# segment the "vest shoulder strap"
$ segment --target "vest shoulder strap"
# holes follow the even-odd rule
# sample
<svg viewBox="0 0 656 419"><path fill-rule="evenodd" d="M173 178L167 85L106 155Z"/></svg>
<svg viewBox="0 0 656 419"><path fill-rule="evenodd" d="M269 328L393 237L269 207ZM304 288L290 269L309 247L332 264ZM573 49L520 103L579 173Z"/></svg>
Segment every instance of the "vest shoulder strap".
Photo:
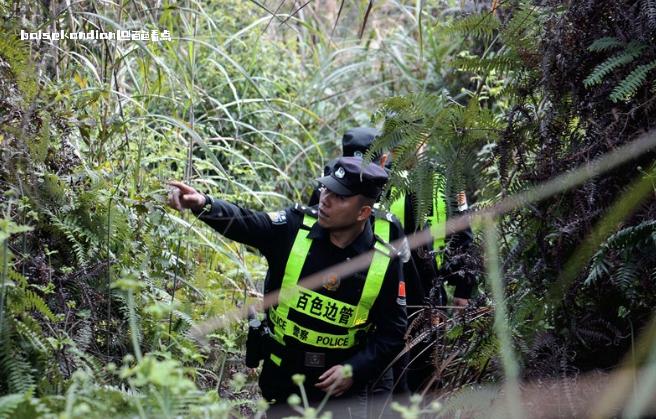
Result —
<svg viewBox="0 0 656 419"><path fill-rule="evenodd" d="M384 210L379 208L375 208L374 211L374 215L375 219L382 219L386 220L391 223L396 222L394 221L399 221L395 216L393 213Z"/></svg>
<svg viewBox="0 0 656 419"><path fill-rule="evenodd" d="M298 213L311 216L311 217L316 218L318 217L318 212L316 208L307 206L302 204L297 203L293 206L293 210Z"/></svg>
<svg viewBox="0 0 656 419"><path fill-rule="evenodd" d="M316 221L318 217L318 212L316 208L310 207L298 203L293 206L293 211L303 215L303 220L301 228L307 229L309 230Z"/></svg>
<svg viewBox="0 0 656 419"><path fill-rule="evenodd" d="M380 252L389 257L394 257L398 251L390 243L382 238L378 234L374 234L375 239L374 248L375 250Z"/></svg>

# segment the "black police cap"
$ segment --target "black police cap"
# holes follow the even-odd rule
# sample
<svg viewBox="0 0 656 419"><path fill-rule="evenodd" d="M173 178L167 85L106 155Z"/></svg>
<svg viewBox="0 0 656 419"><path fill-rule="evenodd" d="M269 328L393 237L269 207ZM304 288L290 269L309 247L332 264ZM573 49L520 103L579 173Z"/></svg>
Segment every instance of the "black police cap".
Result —
<svg viewBox="0 0 656 419"><path fill-rule="evenodd" d="M388 179L387 172L377 164L371 163L363 167L363 160L358 157L341 157L336 161L331 174L317 179L317 181L333 192L340 195L349 196L360 194L370 198L377 199Z"/></svg>
<svg viewBox="0 0 656 419"><path fill-rule="evenodd" d="M375 128L365 127L356 127L358 128L353 128L346 131L342 139L342 155L346 157L354 156L357 157L361 157L369 150L375 139L381 136L381 132Z"/></svg>

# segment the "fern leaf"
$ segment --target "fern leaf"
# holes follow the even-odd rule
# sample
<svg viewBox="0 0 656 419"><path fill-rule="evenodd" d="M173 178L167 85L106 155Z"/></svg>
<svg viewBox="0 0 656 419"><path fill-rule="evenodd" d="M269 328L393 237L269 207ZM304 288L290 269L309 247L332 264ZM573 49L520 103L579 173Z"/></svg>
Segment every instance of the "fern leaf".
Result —
<svg viewBox="0 0 656 419"><path fill-rule="evenodd" d="M10 303L8 305L13 313L20 314L24 312L33 310L43 315L52 321L56 321L58 319L42 298L32 291L24 289L11 294L9 299Z"/></svg>
<svg viewBox="0 0 656 419"><path fill-rule="evenodd" d="M635 95L638 90L647 79L647 74L656 67L656 59L650 63L638 66L623 80L615 87L609 97L614 103L622 100L628 100Z"/></svg>
<svg viewBox="0 0 656 419"><path fill-rule="evenodd" d="M15 323L16 330L19 335L27 339L37 351L44 353L44 354L48 352L47 348L41 339L42 335L28 326L28 325L20 321L15 320L14 325Z"/></svg>
<svg viewBox="0 0 656 419"><path fill-rule="evenodd" d="M30 387L34 385L33 371L30 365L25 359L23 352L15 344L15 334L13 321L5 319L5 323L2 328L2 334L0 338L0 369L2 381L10 393L21 393L27 391Z"/></svg>
<svg viewBox="0 0 656 419"><path fill-rule="evenodd" d="M14 417L14 413L20 405L24 402L25 398L22 393L15 393L13 394L9 394L0 398L0 419L8 419Z"/></svg>
<svg viewBox="0 0 656 419"><path fill-rule="evenodd" d="M646 47L645 45L635 41L634 41L629 44L625 50L604 61L604 62L595 67L592 73L584 80L584 86L589 87L599 84L605 76L609 74L614 70L622 66L630 63L640 56Z"/></svg>
<svg viewBox="0 0 656 419"><path fill-rule="evenodd" d="M477 74L486 74L494 71L498 73L504 73L517 68L522 64L516 59L516 57L510 54L502 54L492 57L484 58L468 55L462 55L454 58L451 62L451 66L461 71L471 72Z"/></svg>
<svg viewBox="0 0 656 419"><path fill-rule="evenodd" d="M511 20L506 23L501 31L501 37L504 44L516 52L537 52L539 35L536 31L536 28L540 28L538 6L531 4L525 4L514 10Z"/></svg>
<svg viewBox="0 0 656 419"><path fill-rule="evenodd" d="M642 0L642 10L647 19L647 25L649 29L653 31L656 30L656 0Z"/></svg>
<svg viewBox="0 0 656 419"><path fill-rule="evenodd" d="M500 27L500 21L491 13L487 12L482 14L474 14L455 20L444 27L445 33L450 34L462 34L483 40L490 40L499 29Z"/></svg>
<svg viewBox="0 0 656 419"><path fill-rule="evenodd" d="M588 50L592 52L601 52L617 48L623 45L621 41L614 37L604 37L596 40L588 47Z"/></svg>

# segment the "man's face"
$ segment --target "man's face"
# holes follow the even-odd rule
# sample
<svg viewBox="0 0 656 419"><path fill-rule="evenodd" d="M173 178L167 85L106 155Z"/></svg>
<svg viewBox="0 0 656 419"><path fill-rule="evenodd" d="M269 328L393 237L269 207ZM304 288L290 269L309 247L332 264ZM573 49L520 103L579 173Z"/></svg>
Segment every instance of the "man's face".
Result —
<svg viewBox="0 0 656 419"><path fill-rule="evenodd" d="M356 222L364 220L368 217L366 209L368 207L362 205L362 201L359 195L352 196L348 196L339 195L322 186L319 204L318 219L319 224L324 228L332 230L338 230L347 229L353 226Z"/></svg>

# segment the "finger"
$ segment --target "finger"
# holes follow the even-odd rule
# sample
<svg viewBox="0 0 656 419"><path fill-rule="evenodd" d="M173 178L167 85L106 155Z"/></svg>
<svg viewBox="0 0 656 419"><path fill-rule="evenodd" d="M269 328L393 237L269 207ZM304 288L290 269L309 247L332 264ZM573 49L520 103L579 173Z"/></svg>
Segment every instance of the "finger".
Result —
<svg viewBox="0 0 656 419"><path fill-rule="evenodd" d="M339 384L330 390L332 396L338 397L344 393L346 389L344 385L340 384Z"/></svg>
<svg viewBox="0 0 656 419"><path fill-rule="evenodd" d="M323 390L327 389L334 381L332 378L333 377L329 377L324 380L315 384L315 387L319 388Z"/></svg>
<svg viewBox="0 0 656 419"><path fill-rule="evenodd" d="M336 375L332 374L328 376L323 380L316 384L314 385L317 387L323 389L325 389L331 386L336 380Z"/></svg>
<svg viewBox="0 0 656 419"><path fill-rule="evenodd" d="M178 188L182 193L183 194L188 194L197 192L195 189L181 182L177 181L168 181L167 184L174 187Z"/></svg>
<svg viewBox="0 0 656 419"><path fill-rule="evenodd" d="M179 199L180 195L180 191L176 189L170 192L168 202L171 207L177 210L181 210L181 205Z"/></svg>
<svg viewBox="0 0 656 419"><path fill-rule="evenodd" d="M326 377L333 374L334 372L338 367L338 365L336 365L326 370L320 377L319 375L319 380L323 380Z"/></svg>

